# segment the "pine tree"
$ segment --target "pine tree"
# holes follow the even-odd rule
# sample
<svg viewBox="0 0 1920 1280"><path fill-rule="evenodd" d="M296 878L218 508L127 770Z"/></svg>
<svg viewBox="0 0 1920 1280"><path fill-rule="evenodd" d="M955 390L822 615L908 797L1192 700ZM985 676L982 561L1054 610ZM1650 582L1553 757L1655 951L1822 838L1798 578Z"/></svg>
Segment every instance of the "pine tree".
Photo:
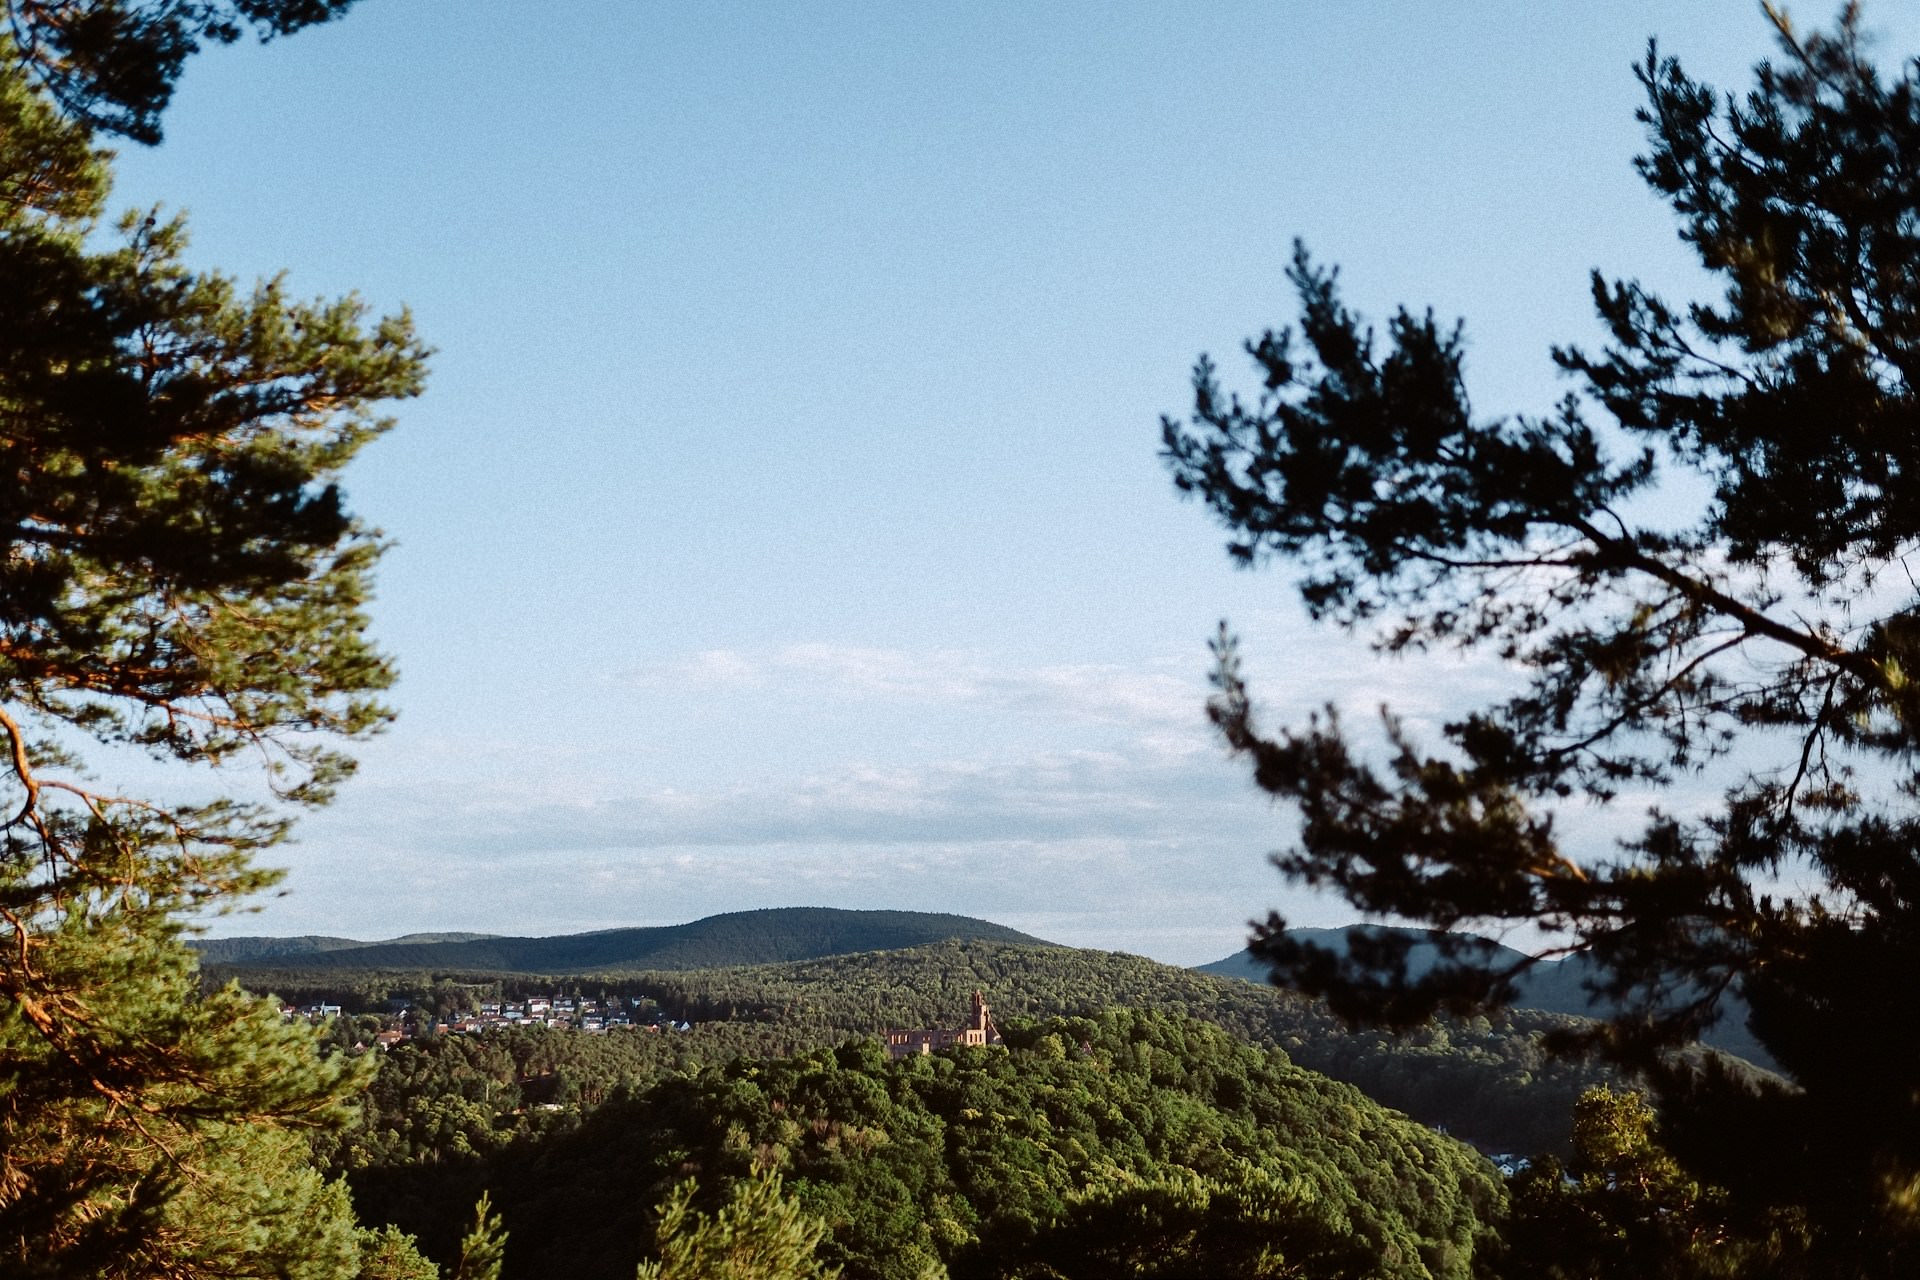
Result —
<svg viewBox="0 0 1920 1280"><path fill-rule="evenodd" d="M0 44L0 751L6 795L0 850L0 1270L23 1276L354 1275L361 1247L344 1193L308 1169L303 1127L338 1122L365 1073L342 1056L322 1061L311 1031L231 986L205 994L185 937L188 916L229 907L274 880L251 859L285 833L292 810L324 801L352 765L336 744L379 726L391 667L367 639L364 607L379 539L345 510L336 475L385 425L372 406L419 389L423 354L404 317L371 321L358 301L298 303L274 280L250 289L182 265L183 224L156 214L127 217L110 245L99 248L109 175L95 128L148 138L180 62L200 39L233 39L240 19L288 31L345 6L320 0L234 0L232 4L71 2L6 5L13 38ZM78 749L88 740L189 765L261 758L274 799L255 804L119 794L87 780Z"/></svg>
<svg viewBox="0 0 1920 1280"><path fill-rule="evenodd" d="M440 1280L440 1269L420 1254L413 1238L390 1224L379 1229L362 1231L358 1280Z"/></svg>
<svg viewBox="0 0 1920 1280"><path fill-rule="evenodd" d="M1410 973L1405 935L1373 934L1340 955L1295 939L1271 916L1253 942L1281 981L1327 997L1345 1017L1403 1025L1512 998L1521 970L1469 935L1537 925L1593 963L1595 995L1620 1013L1583 1041L1646 1074L1661 1102L1663 1142L1688 1171L1727 1192L1755 1230L1794 1214L1813 1232L1806 1274L1909 1275L1920 1269L1920 991L1906 977L1920 968L1920 593L1914 590L1920 516L1920 63L1889 75L1869 57L1851 5L1831 32L1803 36L1771 9L1781 48L1744 97L1722 97L1651 46L1640 74L1649 150L1636 162L1723 293L1677 306L1637 283L1593 277L1592 296L1610 339L1604 350L1553 353L1576 389L1551 412L1491 421L1475 414L1466 393L1462 330L1403 309L1377 333L1342 304L1335 274L1297 250L1291 275L1301 300L1301 327L1247 344L1263 386L1251 399L1228 394L1203 359L1190 422L1164 422L1165 451L1180 489L1203 500L1230 530L1233 557L1294 567L1308 612L1406 658L1446 648L1484 651L1517 673L1510 697L1460 715L1435 748L1388 718L1382 760L1355 741L1333 710L1277 735L1259 725L1232 640L1222 632L1212 717L1264 789L1299 807L1301 836L1274 861L1293 882L1335 890L1363 913L1433 926L1441 964ZM1791 1085L1760 1085L1668 1054L1712 1022L1736 994ZM1624 845L1563 835L1632 793L1686 782L1720 792L1707 812L1655 811ZM1692 492L1708 495L1688 519L1673 511Z"/></svg>
<svg viewBox="0 0 1920 1280"><path fill-rule="evenodd" d="M636 1280L834 1280L840 1268L821 1265L815 1252L828 1233L826 1225L811 1216L783 1193L780 1176L773 1171L762 1171L736 1184L727 1202L711 1217L692 1209L696 1186L691 1180L678 1184L660 1207L656 1241L659 1258L639 1265Z"/></svg>
<svg viewBox="0 0 1920 1280"><path fill-rule="evenodd" d="M1796 1214L1783 1213L1757 1233L1730 1213L1725 1191L1693 1179L1660 1144L1657 1119L1643 1095L1600 1087L1584 1093L1573 1111L1573 1159L1565 1166L1549 1157L1531 1165L1514 1178L1509 1217L1501 1233L1504 1253L1496 1268L1499 1274L1534 1280L1639 1280L1655 1277L1689 1280L1794 1272L1802 1266L1808 1240Z"/></svg>
<svg viewBox="0 0 1920 1280"><path fill-rule="evenodd" d="M500 1216L492 1211L490 1194L483 1192L474 1209L474 1224L463 1238L451 1280L500 1280L507 1234L503 1228Z"/></svg>
<svg viewBox="0 0 1920 1280"><path fill-rule="evenodd" d="M72 118L91 128L154 144L160 140L159 120L186 59L206 43L229 44L249 30L263 40L329 20L345 12L355 0L3 0L13 60Z"/></svg>

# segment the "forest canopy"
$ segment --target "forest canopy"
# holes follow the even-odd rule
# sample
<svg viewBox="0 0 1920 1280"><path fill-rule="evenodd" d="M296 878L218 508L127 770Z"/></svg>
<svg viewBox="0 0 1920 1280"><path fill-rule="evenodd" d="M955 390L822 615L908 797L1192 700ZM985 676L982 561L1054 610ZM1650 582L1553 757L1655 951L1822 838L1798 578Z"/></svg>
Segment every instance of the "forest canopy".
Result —
<svg viewBox="0 0 1920 1280"><path fill-rule="evenodd" d="M1254 1048L1203 1022L1124 1010L1007 1027L1009 1048L959 1049L893 1062L869 1036L781 1060L733 1059L608 1100L571 1127L525 1133L498 1148L361 1170L355 1190L391 1208L424 1242L447 1238L454 1208L486 1183L514 1233L505 1253L509 1276L627 1279L648 1248L654 1214L686 1176L696 1180L695 1208L710 1212L757 1170L777 1170L802 1211L828 1228L817 1258L854 1280L923 1277L1287 1276L1467 1277L1504 1200L1497 1173L1470 1149L1381 1108L1356 1090L1293 1066L1280 1051Z"/></svg>

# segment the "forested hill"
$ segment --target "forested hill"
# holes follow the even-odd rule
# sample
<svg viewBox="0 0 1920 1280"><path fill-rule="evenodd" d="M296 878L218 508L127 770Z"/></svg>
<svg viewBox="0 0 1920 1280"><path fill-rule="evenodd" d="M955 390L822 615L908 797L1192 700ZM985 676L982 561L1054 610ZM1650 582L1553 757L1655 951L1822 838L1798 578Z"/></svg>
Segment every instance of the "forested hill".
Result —
<svg viewBox="0 0 1920 1280"><path fill-rule="evenodd" d="M1605 1016L1611 1007L1591 995L1587 984L1597 976L1594 966L1581 955L1563 961L1538 964L1519 979L1515 1007L1583 1017ZM1777 1065L1747 1027L1747 1007L1736 993L1722 997L1723 1017L1703 1038L1704 1044L1773 1070ZM1245 950L1198 968L1200 972L1265 984L1269 969ZM1410 976L1417 976L1434 962L1435 948L1417 938L1425 931L1374 926L1357 926L1369 930L1405 934L1416 938L1406 957ZM1336 951L1343 951L1352 929L1296 929L1289 934ZM1522 952L1499 946L1494 962L1504 964L1523 959Z"/></svg>
<svg viewBox="0 0 1920 1280"><path fill-rule="evenodd" d="M470 971L551 975L622 969L670 971L768 964L879 950L892 950L957 939L1049 946L1045 941L987 921L950 914L876 910L862 911L821 908L781 908L720 914L682 925L620 929L551 937L470 936L456 941L409 940L271 952L257 945L249 952L217 954L218 942L200 944L208 962L243 967L296 965L302 970L347 969ZM310 941L251 939L234 942Z"/></svg>
<svg viewBox="0 0 1920 1280"><path fill-rule="evenodd" d="M1520 1011L1486 1019L1440 1023L1403 1037L1345 1030L1322 1005L1295 994L1202 974L1127 954L971 940L951 940L906 950L864 953L753 967L542 977L479 971L383 971L294 965L231 971L249 986L300 1003L327 1000L354 1009L383 1009L394 996L423 1000L445 1013L494 991L513 997L559 989L645 998L694 1027L690 1035L585 1035L541 1030L525 1044L553 1097L605 1097L626 1083L727 1061L737 1054L768 1058L828 1046L888 1028L959 1025L973 990L983 990L1004 1027L1032 1017L1087 1016L1115 1007L1202 1018L1253 1044L1282 1048L1301 1065L1355 1085L1384 1104L1494 1150L1524 1152L1564 1148L1571 1106L1584 1087L1606 1078L1596 1066L1553 1060L1540 1047L1543 1034L1568 1022L1561 1015Z"/></svg>
<svg viewBox="0 0 1920 1280"><path fill-rule="evenodd" d="M1421 940L1426 931L1371 925L1346 928L1289 928L1287 937L1325 947L1336 952L1345 952L1348 937L1357 927L1371 932L1403 935L1413 940L1407 955L1409 976L1417 977L1430 967L1436 955L1435 948ZM1195 967L1201 972L1265 983L1270 968L1245 949L1219 960ZM1501 963L1523 959L1522 953L1502 946L1494 954L1494 962ZM1529 1003L1527 1007L1551 1007Z"/></svg>
<svg viewBox="0 0 1920 1280"><path fill-rule="evenodd" d="M304 962L305 958L324 952L362 948L463 942L487 938L493 935L470 932L439 932L435 933L414 933L390 939L371 942L349 938L321 935L306 935L287 937L261 936L195 940L190 944L206 963L225 964Z"/></svg>
<svg viewBox="0 0 1920 1280"><path fill-rule="evenodd" d="M1042 1277L1323 1277L1327 1280L1470 1280L1506 1199L1492 1167L1457 1142L1414 1125L1345 1087L1191 1019L1118 1009L1098 1016L1009 1025L1005 1048L962 1048L891 1063L877 1042L854 1038L786 1060L744 1060L668 1074L592 1108L524 1106L528 1068L564 1046L618 1053L619 1037L456 1037L400 1048L384 1063L362 1126L350 1132L328 1168L346 1174L356 1202L419 1239L431 1257L451 1259L474 1201L484 1190L508 1229L504 1274L512 1280L631 1280L653 1226L648 1208L691 1173L711 1192L761 1166L781 1169L803 1209L830 1229L819 1257L849 1280L1037 1280ZM669 1038L633 1034L636 1049Z"/></svg>
<svg viewBox="0 0 1920 1280"><path fill-rule="evenodd" d="M819 1042L831 1043L843 1034L892 1026L935 1026L956 1021L973 989L988 992L996 1015L1004 1019L1089 1015L1116 1007L1203 1018L1252 1043L1282 1048L1300 1065L1356 1085L1378 1101L1493 1149L1528 1152L1562 1147L1573 1102L1584 1088L1605 1077L1597 1067L1553 1060L1541 1049L1542 1034L1567 1022L1560 1014L1518 1010L1490 1019L1441 1023L1407 1036L1347 1031L1322 1004L1292 993L1211 977L1137 956L1063 947L1041 949L976 943L950 943L895 953L841 956L760 968L662 975L656 990L697 1021L720 1017L816 1028Z"/></svg>

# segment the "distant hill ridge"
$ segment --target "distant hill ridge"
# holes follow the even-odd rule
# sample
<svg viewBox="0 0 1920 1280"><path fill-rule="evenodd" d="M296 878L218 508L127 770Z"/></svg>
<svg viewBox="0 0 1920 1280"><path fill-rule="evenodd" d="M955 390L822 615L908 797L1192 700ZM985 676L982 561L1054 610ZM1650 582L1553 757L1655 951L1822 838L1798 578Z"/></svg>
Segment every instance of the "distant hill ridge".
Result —
<svg viewBox="0 0 1920 1280"><path fill-rule="evenodd" d="M497 981L523 995L570 986L648 998L670 1016L693 1024L692 1034L656 1042L661 1070L721 1064L739 1055L772 1058L835 1045L888 1028L951 1027L962 1017L975 990L985 993L1003 1027L1036 1017L1088 1016L1114 1008L1154 1010L1213 1021L1252 1043L1279 1048L1300 1065L1352 1083L1390 1107L1499 1151L1564 1150L1571 1105L1586 1086L1615 1078L1593 1063L1555 1061L1541 1054L1539 1034L1575 1023L1563 1014L1521 1010L1431 1027L1405 1037L1345 1030L1323 1005L1293 993L1155 962L1144 957L1020 941L950 938L908 947L882 947L765 964L642 968L629 964L561 973L444 966L408 969L380 962L381 946L330 954L331 968L301 957L225 970L250 989L273 993L295 1004L330 1002L353 1008L381 1008L392 997L417 998L443 976L468 984ZM943 921L982 926L965 918L874 912L926 925ZM716 921L750 927L777 914L749 912ZM338 960L361 955L363 968L339 965Z"/></svg>
<svg viewBox="0 0 1920 1280"><path fill-rule="evenodd" d="M196 943L207 963L235 967L284 967L291 961L304 971L331 969L418 969L553 974L632 969L683 970L777 963L910 947L950 940L976 940L1034 946L1053 946L1048 941L984 920L942 913L821 908L776 908L719 914L681 925L611 929L549 938L487 935L417 935L376 943L324 937L209 940Z"/></svg>
<svg viewBox="0 0 1920 1280"><path fill-rule="evenodd" d="M1585 1017L1601 1017L1607 1009L1587 991L1585 984L1594 971L1591 962L1581 955L1566 960L1540 964L1520 976L1514 1007ZM1706 1032L1702 1042L1772 1070L1776 1063L1747 1028L1746 1006L1735 994L1726 995L1721 1020ZM1437 957L1434 947L1423 940L1427 931L1380 926L1354 926L1338 929L1290 929L1289 934L1338 952L1344 951L1348 936L1356 929L1409 935L1415 939L1407 957L1409 976L1418 977L1433 965ZM1264 984L1268 981L1268 967L1244 950L1196 969L1201 972ZM1496 963L1507 964L1524 959L1522 952L1499 945L1493 958Z"/></svg>
<svg viewBox="0 0 1920 1280"><path fill-rule="evenodd" d="M278 936L247 936L231 938L194 940L189 943L208 963L240 964L265 959L283 960L339 950L394 945L470 941L495 936L477 932L419 932L388 939L372 941L322 935Z"/></svg>

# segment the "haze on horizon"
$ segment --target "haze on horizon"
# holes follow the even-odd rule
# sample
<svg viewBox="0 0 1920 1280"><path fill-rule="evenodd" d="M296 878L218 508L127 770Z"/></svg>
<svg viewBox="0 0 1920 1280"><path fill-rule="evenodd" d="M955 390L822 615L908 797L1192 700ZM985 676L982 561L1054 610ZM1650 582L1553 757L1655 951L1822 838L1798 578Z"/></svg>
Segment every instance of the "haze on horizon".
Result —
<svg viewBox="0 0 1920 1280"><path fill-rule="evenodd" d="M1186 411L1191 363L1204 350L1242 387L1241 341L1293 318L1283 272L1294 235L1342 272L1351 303L1378 320L1400 303L1467 320L1470 383L1481 414L1543 410L1561 394L1547 347L1594 337L1585 281L1592 267L1682 293L1691 268L1666 213L1634 176L1636 64L1651 34L1714 84L1739 86L1770 40L1750 0L1594 6L1478 5L1438 23L1427 5L1222 4L1202 22L1171 6L585 6L536 26L524 5L361 3L350 18L275 44L208 51L190 63L158 149L121 148L116 205L185 207L196 261L248 278L285 270L297 295L359 291L378 309L410 306L435 356L429 389L350 473L352 507L390 536L374 632L401 661L397 727L361 750L361 775L285 849L286 892L214 932L382 937L448 929L531 936L680 921L762 906L888 908L974 915L1053 940L1200 964L1241 946L1245 919L1276 905L1303 926L1346 923L1343 906L1287 897L1263 858L1291 829L1220 750L1204 720L1208 638L1228 617L1273 721L1336 700L1356 719L1388 701L1419 731L1501 673L1375 663L1361 645L1306 627L1284 572L1235 573L1202 510L1178 502L1156 456L1158 415ZM1870 7L1889 49L1920 47L1920 15Z"/></svg>

